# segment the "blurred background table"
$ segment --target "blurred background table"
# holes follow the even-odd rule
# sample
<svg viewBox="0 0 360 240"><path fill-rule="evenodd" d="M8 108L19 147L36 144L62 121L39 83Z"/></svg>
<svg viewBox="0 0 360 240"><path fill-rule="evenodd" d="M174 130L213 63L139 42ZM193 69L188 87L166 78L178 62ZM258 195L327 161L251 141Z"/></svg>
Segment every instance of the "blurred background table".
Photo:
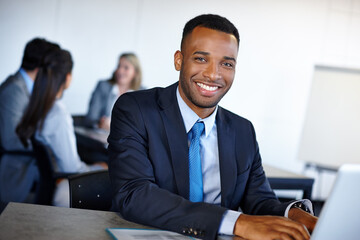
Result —
<svg viewBox="0 0 360 240"><path fill-rule="evenodd" d="M268 177L272 189L277 190L299 190L303 191L303 196L302 194L301 198L311 199L312 190L314 181L314 179L306 176L294 173L284 170L265 164L263 166L267 177Z"/></svg>
<svg viewBox="0 0 360 240"><path fill-rule="evenodd" d="M108 162L107 145L108 147L107 139L109 132L103 129L89 128L81 126L75 126L74 129L77 142L77 147L80 158L85 162L90 164L97 162Z"/></svg>

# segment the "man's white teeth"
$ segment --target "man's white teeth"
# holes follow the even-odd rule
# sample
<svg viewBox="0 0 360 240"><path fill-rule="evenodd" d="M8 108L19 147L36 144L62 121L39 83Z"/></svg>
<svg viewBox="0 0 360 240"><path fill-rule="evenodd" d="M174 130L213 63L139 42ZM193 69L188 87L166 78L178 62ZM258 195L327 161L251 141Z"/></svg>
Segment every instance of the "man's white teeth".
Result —
<svg viewBox="0 0 360 240"><path fill-rule="evenodd" d="M215 86L213 87L209 86L202 83L197 83L198 86L208 91L214 91L218 89L219 88Z"/></svg>

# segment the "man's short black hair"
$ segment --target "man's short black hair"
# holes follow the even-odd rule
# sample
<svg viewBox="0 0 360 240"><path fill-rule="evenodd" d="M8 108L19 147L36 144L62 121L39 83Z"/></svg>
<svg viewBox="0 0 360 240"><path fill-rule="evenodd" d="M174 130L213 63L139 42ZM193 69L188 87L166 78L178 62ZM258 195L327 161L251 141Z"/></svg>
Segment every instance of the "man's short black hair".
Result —
<svg viewBox="0 0 360 240"><path fill-rule="evenodd" d="M227 19L221 16L212 14L204 14L196 17L187 22L183 30L182 38L181 43L181 48L183 47L183 43L186 36L192 32L196 27L200 26L211 29L215 30L234 35L237 40L239 46L240 40L240 39L238 31L234 24L232 23Z"/></svg>
<svg viewBox="0 0 360 240"><path fill-rule="evenodd" d="M54 43L49 42L42 38L34 38L26 44L22 61L21 67L25 70L33 70L38 67L40 67L43 58L45 54L46 53L50 50L55 49L60 49L59 45Z"/></svg>

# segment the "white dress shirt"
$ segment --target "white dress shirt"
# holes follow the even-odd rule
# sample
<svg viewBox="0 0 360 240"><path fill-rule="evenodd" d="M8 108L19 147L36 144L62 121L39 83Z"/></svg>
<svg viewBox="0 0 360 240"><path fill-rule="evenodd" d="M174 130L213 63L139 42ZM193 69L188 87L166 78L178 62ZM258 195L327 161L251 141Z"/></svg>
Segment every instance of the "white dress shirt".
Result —
<svg viewBox="0 0 360 240"><path fill-rule="evenodd" d="M70 114L67 111L65 106L62 101L59 99L57 99L47 115L45 119L44 124L42 129L37 131L35 137L40 141L51 148L56 158L57 164L56 172L66 172L70 173L79 172L85 172L93 170L103 169L99 166L95 165L88 165L82 162L77 152L76 138L74 132L73 121Z"/></svg>

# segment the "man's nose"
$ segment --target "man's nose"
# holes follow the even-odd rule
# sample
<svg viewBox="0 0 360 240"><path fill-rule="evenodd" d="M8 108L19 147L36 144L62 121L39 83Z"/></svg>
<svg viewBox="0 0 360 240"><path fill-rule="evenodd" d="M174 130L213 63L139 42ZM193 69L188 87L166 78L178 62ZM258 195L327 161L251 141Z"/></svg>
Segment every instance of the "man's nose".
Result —
<svg viewBox="0 0 360 240"><path fill-rule="evenodd" d="M214 81L220 79L221 77L220 71L219 67L217 63L210 63L207 67L203 73L203 75L204 77L209 79L210 81Z"/></svg>

